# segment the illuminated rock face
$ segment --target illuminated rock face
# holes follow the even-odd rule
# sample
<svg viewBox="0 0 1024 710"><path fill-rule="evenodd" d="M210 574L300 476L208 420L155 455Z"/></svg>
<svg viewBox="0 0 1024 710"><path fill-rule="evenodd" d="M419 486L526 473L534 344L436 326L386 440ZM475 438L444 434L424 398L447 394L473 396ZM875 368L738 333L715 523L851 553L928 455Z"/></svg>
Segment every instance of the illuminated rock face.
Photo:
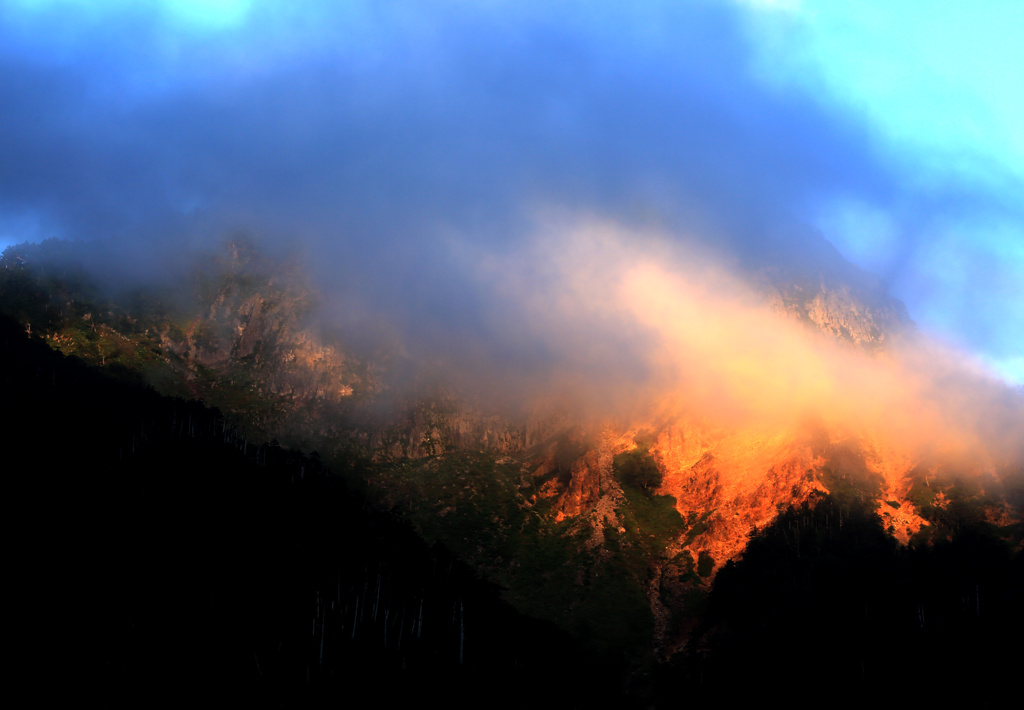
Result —
<svg viewBox="0 0 1024 710"><path fill-rule="evenodd" d="M686 521L700 520L698 535L692 526L669 545L666 558L686 549L695 561L703 555L714 561L711 576L727 562L741 555L753 533L772 524L781 510L804 503L814 492L829 493L821 475L829 463L824 453L830 436L818 426L802 429L787 423L717 425L688 413L684 402L663 398L650 419L595 436L602 444L579 457L571 466L571 477L564 488L549 484L544 494L557 497L556 515L561 519L593 513L603 498L622 496L619 484L611 473L607 452L614 454L635 449L639 433L654 440L644 441L664 477L656 493L673 496L677 510ZM905 327L908 322L900 304L882 299L874 306L844 287L834 291L819 284L764 287L775 312L859 350L878 351L891 333ZM901 499L910 487L906 477L915 464L908 457L867 444L863 455L870 470L885 478L885 495ZM909 504L897 511L891 508L882 512L894 520L897 537L905 542L922 524ZM538 467L534 475L543 476L551 467Z"/></svg>
<svg viewBox="0 0 1024 710"><path fill-rule="evenodd" d="M677 510L684 520L700 520L699 532L694 536L692 524L670 545L675 554L686 548L696 560L703 553L714 559L714 571L741 554L752 533L771 524L781 509L804 502L815 491L826 492L818 478L825 460L811 452L811 446L785 433L711 431L692 421L680 420L664 427L649 449L663 475L663 482L653 493L673 496ZM600 446L587 452L571 464L571 477L564 488L548 487L547 496L558 496L555 509L558 520L597 512L602 500L616 501L623 496L620 482L613 476L611 461L612 455L636 448L634 440L637 429L619 435L607 430L600 436ZM551 470L550 463L537 468L535 475L542 476ZM616 527L621 523L616 519L608 519L606 524Z"/></svg>
<svg viewBox="0 0 1024 710"><path fill-rule="evenodd" d="M682 423L670 427L660 436L653 450L664 467L665 479L662 490L676 499L680 513L715 511L708 521L708 532L699 540L695 540L694 555L704 550L713 557L717 568L741 553L750 534L770 524L778 514L779 508L802 503L812 491L822 489L815 476L823 460L813 455L808 445L798 443L793 436L786 433L736 432L715 437L697 428Z"/></svg>
<svg viewBox="0 0 1024 710"><path fill-rule="evenodd" d="M595 509L601 499L602 489L609 490L609 478L611 463L607 454L597 450L591 450L574 462L571 469L571 478L565 491L559 496L557 509L562 517L575 516Z"/></svg>
<svg viewBox="0 0 1024 710"><path fill-rule="evenodd" d="M895 334L908 326L909 320L902 303L875 295L876 303L868 306L865 295L857 296L846 285L829 289L823 283L814 286L789 284L781 287L772 286L769 290L769 301L777 311L809 325L837 339L872 350L880 348Z"/></svg>
<svg viewBox="0 0 1024 710"><path fill-rule="evenodd" d="M641 446L653 456L664 479L654 493L673 497L676 509L688 525L652 561L655 576L676 564L670 561L683 552L710 565L710 574L700 575L706 585L724 564L743 555L752 534L771 525L785 508L799 506L817 494L837 493L856 496L874 506L884 528L902 544L930 526L919 507L921 496L912 490L942 467L900 441L900 434L885 430L868 416L877 408L867 393L862 398L860 419L837 416L830 421L809 419L803 423L762 418L729 425L711 418L703 419L685 404L685 393L677 393L675 404L667 394L647 418L590 435L595 444L571 463L567 482L548 481L539 496L554 498L557 520L585 519L597 535L602 524L614 529L623 522L614 512L622 494L620 482L611 472L610 458ZM893 334L910 327L901 304L883 299L873 305L844 286L831 290L819 285L769 288L775 310L836 344L836 352L864 353L864 359L888 363L886 349ZM996 464L980 456L963 469L971 475L994 475ZM995 506L985 512L990 521L1016 519L1006 507ZM534 476L543 477L553 468L550 461L534 468ZM934 494L934 506L941 508L946 503L941 492ZM851 421L868 424L864 427L850 426ZM771 392L785 392L776 385Z"/></svg>

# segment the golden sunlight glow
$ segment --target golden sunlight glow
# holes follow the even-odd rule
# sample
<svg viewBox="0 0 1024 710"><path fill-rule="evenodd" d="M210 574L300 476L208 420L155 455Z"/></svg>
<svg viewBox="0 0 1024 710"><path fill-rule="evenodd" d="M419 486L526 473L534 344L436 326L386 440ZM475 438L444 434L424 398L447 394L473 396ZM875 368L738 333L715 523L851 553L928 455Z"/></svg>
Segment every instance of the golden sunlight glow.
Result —
<svg viewBox="0 0 1024 710"><path fill-rule="evenodd" d="M543 283L517 281L519 270L487 271L510 296L530 305L533 327L545 334L562 364L553 377L561 386L580 379L578 390L593 404L605 400L613 412L624 412L624 403L633 402L632 411L675 408L679 417L698 416L712 425L737 431L796 432L809 420L823 426L833 441L854 439L906 461L933 454L960 456L1024 439L1023 420L1013 421L1020 404L1001 401L1005 388L965 365L961 358L915 334L903 345L890 340L885 353L872 353L819 332L770 307L768 300L711 258L679 247L677 241L627 232L609 224L588 224L583 227L545 234L525 260L546 265ZM638 362L645 368L642 378L631 368Z"/></svg>

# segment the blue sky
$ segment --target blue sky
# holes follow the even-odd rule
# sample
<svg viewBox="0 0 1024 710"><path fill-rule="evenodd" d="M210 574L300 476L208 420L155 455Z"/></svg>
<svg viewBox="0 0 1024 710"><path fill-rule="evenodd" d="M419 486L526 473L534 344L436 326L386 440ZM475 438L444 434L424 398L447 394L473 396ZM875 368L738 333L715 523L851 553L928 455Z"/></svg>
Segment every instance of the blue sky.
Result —
<svg viewBox="0 0 1024 710"><path fill-rule="evenodd" d="M759 76L780 91L809 91L825 98L835 110L859 119L872 133L869 149L876 151L906 192L894 200L879 200L852 193L821 194L809 200L805 214L851 260L890 279L894 293L908 303L917 322L979 352L993 366L1018 383L1024 379L1024 220L1024 122L1024 91L1019 80L1019 67L1024 67L1024 4L1009 1L971 2L834 2L806 0L792 3L751 2L746 22Z"/></svg>
<svg viewBox="0 0 1024 710"><path fill-rule="evenodd" d="M6 0L0 11L0 243L53 236L127 239L137 244L196 243L239 229L303 243L323 254L319 261L355 298L394 309L413 301L440 318L469 324L481 317L441 246L455 232L497 252L519 243L538 210L569 210L658 227L756 260L804 252L800 238L766 237L817 229L849 260L879 275L924 329L970 352L1011 381L1024 382L1024 96L1018 73L1024 65L1024 5L1016 2L843 2L820 0L695 0L691 2L330 2Z"/></svg>

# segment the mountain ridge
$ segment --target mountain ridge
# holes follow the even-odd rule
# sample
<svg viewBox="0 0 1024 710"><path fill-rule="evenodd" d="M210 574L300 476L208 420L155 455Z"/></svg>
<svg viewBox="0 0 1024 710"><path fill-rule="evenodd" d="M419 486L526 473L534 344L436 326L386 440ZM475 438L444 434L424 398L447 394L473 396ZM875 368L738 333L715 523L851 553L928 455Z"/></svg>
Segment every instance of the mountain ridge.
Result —
<svg viewBox="0 0 1024 710"><path fill-rule="evenodd" d="M475 406L431 374L400 382L388 381L387 355L375 364L359 360L306 325L312 297L294 265L274 265L245 242L230 244L220 262L210 261L193 279L189 298L162 302L158 291L136 296L147 308L137 309L95 296L97 289L33 270L34 253L60 246L11 248L1 259L0 301L27 329L54 348L172 393L218 405L257 441L270 439L323 454L337 471L364 471L357 480L378 503L409 521L428 540L444 541L466 562L506 589L505 596L522 610L558 624L603 650L667 660L690 652L703 607L719 572L743 557L751 539L775 525L783 513L826 497L869 506L889 535L904 545L918 546L956 534L957 525L986 525L1021 553L1020 506L1006 497L1013 467L970 475L887 448L884 442L754 422L731 428L688 411L668 395L641 421L575 421L570 411L540 410L524 420ZM816 289L779 289L765 294L777 312L850 348L883 356L892 329L908 327L903 310L891 305L877 309L858 301L853 290L828 291L821 281ZM614 463L618 455L642 450L653 459L662 478L651 491L630 486ZM985 479L987 490L969 482Z"/></svg>

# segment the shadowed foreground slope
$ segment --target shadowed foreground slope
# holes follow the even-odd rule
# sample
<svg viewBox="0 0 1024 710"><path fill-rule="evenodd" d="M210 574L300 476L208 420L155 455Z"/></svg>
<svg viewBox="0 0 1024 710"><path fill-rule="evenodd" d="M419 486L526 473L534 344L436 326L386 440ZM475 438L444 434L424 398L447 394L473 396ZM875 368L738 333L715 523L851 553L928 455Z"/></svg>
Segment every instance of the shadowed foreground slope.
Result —
<svg viewBox="0 0 1024 710"><path fill-rule="evenodd" d="M11 425L7 431L7 499L15 508L12 578L20 617L29 625L18 641L23 670L50 688L73 686L85 696L113 706L201 694L278 705L339 702L367 693L386 701L436 698L458 704L520 705L541 696L560 704L619 697L618 672L605 673L562 633L518 614L441 548L428 549L407 528L369 509L314 458L244 440L213 410L115 381L26 337L20 327L5 318L0 323L0 384ZM558 680L565 674L589 680L568 689Z"/></svg>

